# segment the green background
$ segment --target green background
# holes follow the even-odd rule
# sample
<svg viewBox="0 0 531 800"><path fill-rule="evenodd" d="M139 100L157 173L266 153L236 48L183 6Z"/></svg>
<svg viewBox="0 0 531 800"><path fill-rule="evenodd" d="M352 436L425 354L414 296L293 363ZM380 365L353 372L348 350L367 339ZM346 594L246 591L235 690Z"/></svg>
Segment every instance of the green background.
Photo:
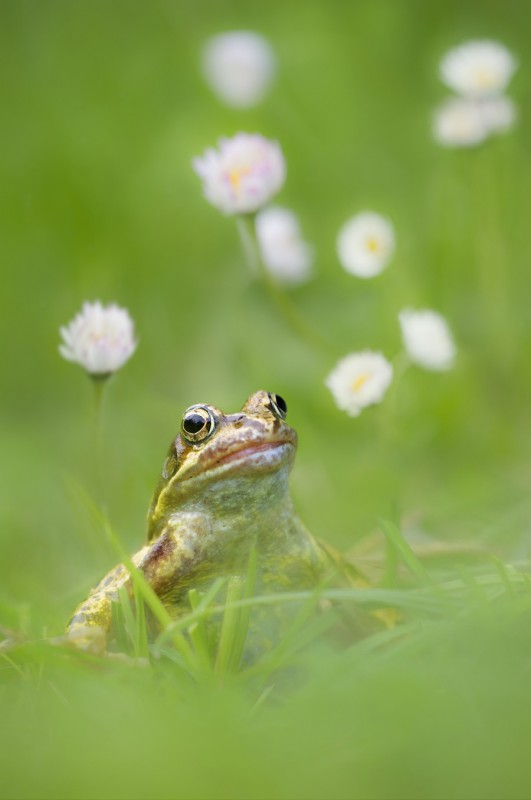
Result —
<svg viewBox="0 0 531 800"><path fill-rule="evenodd" d="M147 507L166 451L187 405L206 401L232 413L259 387L285 396L300 442L292 486L297 507L310 530L346 551L375 530L379 517L391 517L440 540L484 546L509 561L528 557L530 461L531 319L529 307L530 63L531 5L521 2L403 0L220 2L1 1L0 8L0 195L3 274L1 402L0 599L6 623L40 635L60 633L72 609L113 562L114 554L81 498L95 491L94 421L90 383L79 368L60 359L58 330L90 299L128 307L140 340L136 354L110 384L105 407L105 499L111 521L131 552L143 543ZM6 664L1 699L1 797L205 796L209 797L528 796L525 754L531 626L525 603L506 618L499 610L477 610L478 618L446 622L406 653L395 649L380 660L318 648L284 699L251 713L254 699L236 684L220 690L166 685L163 691L147 674L70 671L61 666L34 663L28 683ZM234 222L207 205L189 162L219 138L241 130L262 133L281 142L289 173L278 202L295 210L316 251L315 280L291 292L292 300L338 352L325 357L296 338L245 264ZM437 77L438 63L447 48L476 37L506 43L520 64L508 91L521 111L515 131L471 151L444 151L430 139L432 109L448 94ZM394 359L401 347L397 313L407 306L436 308L448 319L459 349L456 367L444 375L411 368L382 404L352 420L337 410L323 380L339 356L370 347ZM204 84L198 62L206 37L230 29L253 29L268 37L278 58L278 77L262 105L252 110L225 109ZM389 269L370 282L343 272L335 254L335 235L347 217L368 208L393 220L398 248Z"/></svg>

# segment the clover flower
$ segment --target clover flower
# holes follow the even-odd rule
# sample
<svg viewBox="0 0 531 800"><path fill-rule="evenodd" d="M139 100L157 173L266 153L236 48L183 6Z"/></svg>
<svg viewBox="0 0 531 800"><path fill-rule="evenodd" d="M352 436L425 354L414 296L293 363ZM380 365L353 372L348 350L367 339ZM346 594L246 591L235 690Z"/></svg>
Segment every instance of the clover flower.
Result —
<svg viewBox="0 0 531 800"><path fill-rule="evenodd" d="M294 285L304 282L310 277L313 258L313 249L302 238L299 223L295 214L286 208L276 207L270 207L259 212L256 218L256 230L258 243L263 261L268 270L281 282L290 285Z"/></svg>
<svg viewBox="0 0 531 800"><path fill-rule="evenodd" d="M259 34L248 31L233 31L217 35L208 40L203 48L202 59L203 74L211 88L219 98L229 106L244 108L253 106L259 103L267 91L275 71L275 59L269 43Z"/></svg>
<svg viewBox="0 0 531 800"><path fill-rule="evenodd" d="M358 277L365 278L370 278L379 274L387 265L394 252L395 244L393 227L389 220L373 212L363 212L348 220L340 229L337 239L337 252L340 262L346 271Z"/></svg>
<svg viewBox="0 0 531 800"><path fill-rule="evenodd" d="M399 319L404 345L411 361L429 370L442 371L450 369L453 365L456 353L456 348L450 330L444 317L435 311L427 309L421 310L404 309L399 314Z"/></svg>
<svg viewBox="0 0 531 800"><path fill-rule="evenodd" d="M59 352L65 359L80 364L91 376L100 378L107 377L119 369L130 358L136 347L133 322L126 309L121 308L114 304L104 306L97 300L93 303L85 302L80 313L65 327L61 327L60 331L63 342L59 347Z"/></svg>
<svg viewBox="0 0 531 800"><path fill-rule="evenodd" d="M507 86L516 68L516 62L509 50L503 45L497 42L484 40L467 42L449 51L444 57L440 66L440 75L443 82L451 89L463 96L477 98L488 97L502 93Z"/></svg>
<svg viewBox="0 0 531 800"><path fill-rule="evenodd" d="M325 384L330 390L338 407L352 417L358 416L365 407L380 402L392 380L393 372L392 366L389 362L381 353L368 350L362 352L349 354L340 360L325 380Z"/></svg>
<svg viewBox="0 0 531 800"><path fill-rule="evenodd" d="M286 170L285 161L279 144L269 140L259 134L238 133L232 139L219 139L219 150L211 148L206 150L203 156L195 158L192 163L194 169L203 182L203 192L208 201L226 215L253 213L266 204L280 189L284 183Z"/></svg>

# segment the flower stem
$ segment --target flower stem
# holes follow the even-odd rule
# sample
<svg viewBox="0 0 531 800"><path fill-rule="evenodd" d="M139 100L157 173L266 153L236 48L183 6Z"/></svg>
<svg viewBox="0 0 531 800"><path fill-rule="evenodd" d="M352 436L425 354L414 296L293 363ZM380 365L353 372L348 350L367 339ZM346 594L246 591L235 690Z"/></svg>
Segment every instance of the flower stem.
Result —
<svg viewBox="0 0 531 800"><path fill-rule="evenodd" d="M237 217L237 226L243 250L248 264L253 274L261 280L276 308L292 331L310 346L324 352L328 355L332 352L335 356L335 347L310 325L279 286L263 262L258 245L255 228L255 215L248 214Z"/></svg>
<svg viewBox="0 0 531 800"><path fill-rule="evenodd" d="M104 493L105 479L104 429L103 422L103 416L104 396L108 375L92 375L91 377L94 390L94 415L95 437L95 466L97 494L102 512L105 511Z"/></svg>
<svg viewBox="0 0 531 800"><path fill-rule="evenodd" d="M385 410L380 417L382 429L382 433L387 437L388 434L393 434L396 424L396 418L398 406L399 389L405 374L411 366L411 361L408 354L405 350L401 350L395 357L392 362L393 370L393 379L386 399Z"/></svg>
<svg viewBox="0 0 531 800"><path fill-rule="evenodd" d="M475 196L476 215L475 222L477 284L482 302L487 334L491 337L491 346L500 364L506 363L507 354L511 349L510 333L506 321L510 314L510 304L508 298L507 269L510 262L506 252L506 244L501 224L500 213L499 190L496 179L495 151L492 145L477 153L474 165L475 169L473 189Z"/></svg>

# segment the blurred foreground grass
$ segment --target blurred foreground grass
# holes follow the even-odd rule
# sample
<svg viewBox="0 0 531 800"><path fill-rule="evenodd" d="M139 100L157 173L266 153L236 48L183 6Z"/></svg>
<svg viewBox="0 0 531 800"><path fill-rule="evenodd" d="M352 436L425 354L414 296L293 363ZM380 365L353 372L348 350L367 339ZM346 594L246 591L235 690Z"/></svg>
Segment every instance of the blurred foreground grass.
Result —
<svg viewBox="0 0 531 800"><path fill-rule="evenodd" d="M0 128L0 195L4 301L0 329L4 352L1 387L0 623L38 641L2 656L0 677L1 797L528 797L530 618L528 581L490 562L489 552L529 570L531 331L528 288L531 257L527 196L531 182L528 47L531 13L526 2L388 0L351 2L87 2L5 0L0 7L2 122ZM168 444L187 405L204 400L232 412L258 387L286 396L301 443L292 483L297 506L311 531L347 550L372 533L379 518L399 519L410 540L473 544L484 556L455 555L431 575L436 586L417 587L420 576L389 580L406 617L404 630L339 648L321 637L271 673L197 679L166 658L145 669L81 659L39 640L60 634L72 608L115 560L115 554L79 497L78 484L94 492L91 405L89 381L57 355L58 330L87 298L125 304L138 323L139 352L110 387L106 415L106 502L113 525L130 552L143 542L145 511ZM461 353L455 370L444 376L411 370L391 401L352 420L337 412L321 381L332 365L294 339L245 270L234 227L203 201L189 159L218 138L238 130L257 130L282 142L290 176L278 201L294 208L317 251L316 280L292 294L302 311L337 344L338 354L371 346L393 356L400 346L396 314L405 305L432 306L447 316ZM430 139L430 113L444 93L437 79L437 63L447 47L478 36L499 39L514 51L521 65L510 90L522 112L516 131L474 152L441 152ZM202 83L197 56L206 35L233 28L254 28L269 38L279 57L279 79L263 105L246 113L223 109ZM398 252L388 271L373 282L358 282L341 271L334 254L334 237L345 217L366 207L390 215L397 229ZM434 599L426 606L412 603L417 591Z"/></svg>
<svg viewBox="0 0 531 800"><path fill-rule="evenodd" d="M404 626L368 638L339 652L321 640L299 657L284 658L282 668L269 675L267 669L237 675L206 673L186 674L165 658L146 668L72 655L39 642L4 655L2 698L3 795L7 797L413 797L527 797L531 773L527 756L528 742L531 603L530 577L509 572L446 582L436 590L402 590Z"/></svg>

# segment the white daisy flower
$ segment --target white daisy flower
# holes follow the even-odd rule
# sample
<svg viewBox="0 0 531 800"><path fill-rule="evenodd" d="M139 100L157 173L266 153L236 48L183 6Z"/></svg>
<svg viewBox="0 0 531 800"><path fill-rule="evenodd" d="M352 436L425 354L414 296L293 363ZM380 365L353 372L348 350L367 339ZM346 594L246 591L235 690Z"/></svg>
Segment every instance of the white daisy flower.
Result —
<svg viewBox="0 0 531 800"><path fill-rule="evenodd" d="M480 108L480 104L474 101L461 98L450 98L441 104L435 113L433 124L433 134L436 141L446 147L473 147L483 142L489 134L489 129Z"/></svg>
<svg viewBox="0 0 531 800"><path fill-rule="evenodd" d="M256 230L259 247L263 261L268 270L282 283L294 285L304 282L310 277L313 258L313 248L302 239L299 223L295 214L286 208L276 207L270 207L259 212L256 218Z"/></svg>
<svg viewBox="0 0 531 800"><path fill-rule="evenodd" d="M440 74L443 81L449 88L466 97L485 97L502 93L506 88L516 68L516 62L510 51L502 44L492 41L470 41L449 51L444 57L440 66Z"/></svg>
<svg viewBox="0 0 531 800"><path fill-rule="evenodd" d="M203 181L203 193L210 203L226 215L252 213L264 206L281 188L285 180L286 164L279 144L257 134L239 133L230 139L219 139L219 150L207 149L203 156L195 158L192 163L195 171Z"/></svg>
<svg viewBox="0 0 531 800"><path fill-rule="evenodd" d="M475 100L459 98L451 98L443 102L435 112L433 128L434 137L439 144L448 147L473 147L483 142L492 134L507 132L514 124L517 116L516 107L512 100L504 96L496 96Z"/></svg>
<svg viewBox="0 0 531 800"><path fill-rule="evenodd" d="M453 365L456 354L456 348L450 331L446 321L443 316L432 310L420 310L404 309L398 314L405 348L411 360L415 363L429 370L442 371L450 369Z"/></svg>
<svg viewBox="0 0 531 800"><path fill-rule="evenodd" d="M349 354L340 360L325 380L325 384L330 390L338 407L351 416L358 416L363 408L381 401L392 379L393 371L392 365L381 353L368 350L362 352Z"/></svg>
<svg viewBox="0 0 531 800"><path fill-rule="evenodd" d="M59 347L60 354L67 360L78 363L92 376L105 377L115 372L130 358L136 347L133 322L127 310L112 304L105 307L97 300L93 303L85 302L80 313L67 326L60 329L63 342Z"/></svg>
<svg viewBox="0 0 531 800"><path fill-rule="evenodd" d="M516 121L517 117L517 110L513 101L509 98L505 96L495 96L497 97L486 98L479 103L479 110L482 117L484 125L488 132L493 134L506 132L512 128Z"/></svg>
<svg viewBox="0 0 531 800"><path fill-rule="evenodd" d="M215 36L208 40L203 49L202 58L203 72L208 83L221 100L230 106L243 108L254 106L260 102L268 89L275 71L275 59L269 43L257 33L246 31L233 31Z"/></svg>
<svg viewBox="0 0 531 800"><path fill-rule="evenodd" d="M376 276L386 267L393 254L395 247L395 241L393 227L389 220L373 212L363 212L349 219L340 229L337 239L337 252L340 262L346 271L358 277L369 278Z"/></svg>

